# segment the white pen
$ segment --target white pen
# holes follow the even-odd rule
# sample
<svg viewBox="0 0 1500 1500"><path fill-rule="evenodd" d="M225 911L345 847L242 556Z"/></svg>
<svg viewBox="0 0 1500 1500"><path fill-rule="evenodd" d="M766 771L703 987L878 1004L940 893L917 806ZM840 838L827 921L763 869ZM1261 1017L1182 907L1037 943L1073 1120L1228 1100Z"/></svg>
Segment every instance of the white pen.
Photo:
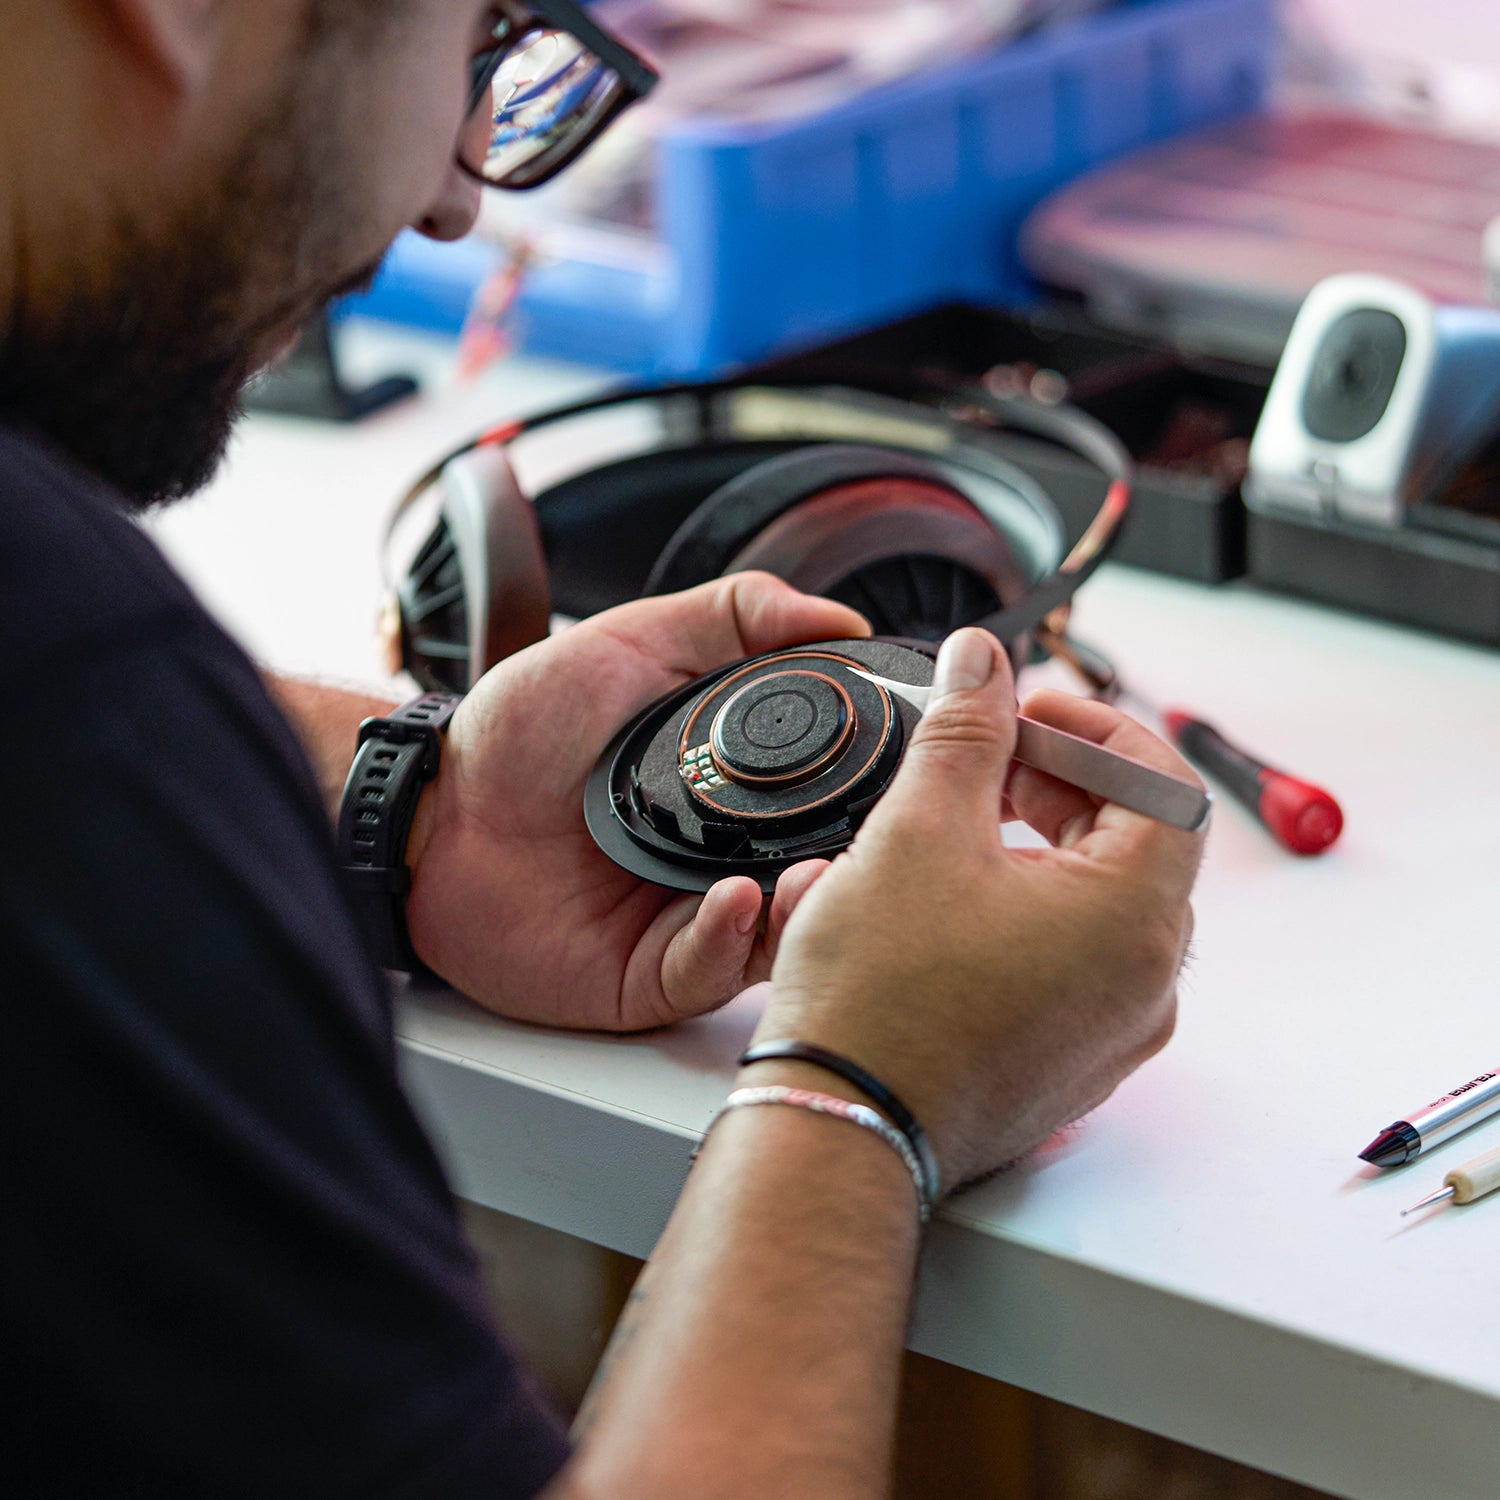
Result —
<svg viewBox="0 0 1500 1500"><path fill-rule="evenodd" d="M1484 1073L1388 1126L1358 1156L1381 1169L1400 1166L1430 1148L1500 1112L1500 1067Z"/></svg>

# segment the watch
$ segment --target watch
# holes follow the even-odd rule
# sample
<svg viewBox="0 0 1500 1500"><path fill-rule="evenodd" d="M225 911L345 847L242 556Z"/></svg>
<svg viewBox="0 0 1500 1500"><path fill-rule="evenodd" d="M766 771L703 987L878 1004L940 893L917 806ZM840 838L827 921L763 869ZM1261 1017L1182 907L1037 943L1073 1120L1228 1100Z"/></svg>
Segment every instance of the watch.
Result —
<svg viewBox="0 0 1500 1500"><path fill-rule="evenodd" d="M343 881L360 927L377 961L387 968L411 972L425 970L410 941L406 919L406 898L411 886L411 873L404 856L418 800L424 786L438 774L443 734L462 697L435 691L411 700L386 717L368 718L360 724L356 753L343 791L337 835L337 852Z"/></svg>

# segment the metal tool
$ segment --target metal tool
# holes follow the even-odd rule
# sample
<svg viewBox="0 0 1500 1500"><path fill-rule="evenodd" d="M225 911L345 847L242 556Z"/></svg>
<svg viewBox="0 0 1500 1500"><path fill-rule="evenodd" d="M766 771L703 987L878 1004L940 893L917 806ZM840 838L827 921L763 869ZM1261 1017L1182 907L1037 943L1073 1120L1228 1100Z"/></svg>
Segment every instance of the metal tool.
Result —
<svg viewBox="0 0 1500 1500"><path fill-rule="evenodd" d="M1451 1170L1445 1177L1443 1187L1427 1195L1418 1202L1401 1211L1403 1217L1441 1201L1450 1199L1459 1204L1467 1204L1500 1186L1500 1149L1496 1149L1471 1160Z"/></svg>
<svg viewBox="0 0 1500 1500"><path fill-rule="evenodd" d="M1191 833L1205 826L1213 806L1208 792L1118 752L1019 715L1015 760L1126 809ZM900 682L857 669L852 670L925 713L933 688Z"/></svg>

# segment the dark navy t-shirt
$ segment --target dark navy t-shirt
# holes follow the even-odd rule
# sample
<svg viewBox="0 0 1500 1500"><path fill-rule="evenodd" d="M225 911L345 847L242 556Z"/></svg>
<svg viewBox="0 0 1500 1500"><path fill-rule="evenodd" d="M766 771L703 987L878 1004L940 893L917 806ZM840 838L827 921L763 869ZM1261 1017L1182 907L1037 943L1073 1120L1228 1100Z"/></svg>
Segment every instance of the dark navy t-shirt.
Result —
<svg viewBox="0 0 1500 1500"><path fill-rule="evenodd" d="M381 976L362 948L336 878L329 827L307 764L252 668L104 489L25 436L0 425L0 990L4 1357L13 1387L5 1468L31 1476L27 1494L194 1496L524 1496L542 1487L567 1454L561 1425L488 1326L475 1270L439 1167L397 1084L390 1007Z"/></svg>

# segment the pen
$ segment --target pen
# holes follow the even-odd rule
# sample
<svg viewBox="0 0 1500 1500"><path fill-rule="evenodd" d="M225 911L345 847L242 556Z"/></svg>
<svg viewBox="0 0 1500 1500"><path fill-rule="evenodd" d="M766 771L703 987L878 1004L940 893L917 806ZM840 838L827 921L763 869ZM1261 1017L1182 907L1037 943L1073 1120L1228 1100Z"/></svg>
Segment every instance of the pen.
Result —
<svg viewBox="0 0 1500 1500"><path fill-rule="evenodd" d="M1400 1166L1421 1153L1500 1111L1500 1071L1489 1071L1384 1129L1358 1156L1379 1167Z"/></svg>
<svg viewBox="0 0 1500 1500"><path fill-rule="evenodd" d="M1435 1203L1451 1198L1457 1204L1467 1204L1500 1186L1500 1149L1495 1149L1469 1161L1450 1171L1443 1180L1443 1187L1427 1195L1410 1207L1401 1211L1403 1217Z"/></svg>

